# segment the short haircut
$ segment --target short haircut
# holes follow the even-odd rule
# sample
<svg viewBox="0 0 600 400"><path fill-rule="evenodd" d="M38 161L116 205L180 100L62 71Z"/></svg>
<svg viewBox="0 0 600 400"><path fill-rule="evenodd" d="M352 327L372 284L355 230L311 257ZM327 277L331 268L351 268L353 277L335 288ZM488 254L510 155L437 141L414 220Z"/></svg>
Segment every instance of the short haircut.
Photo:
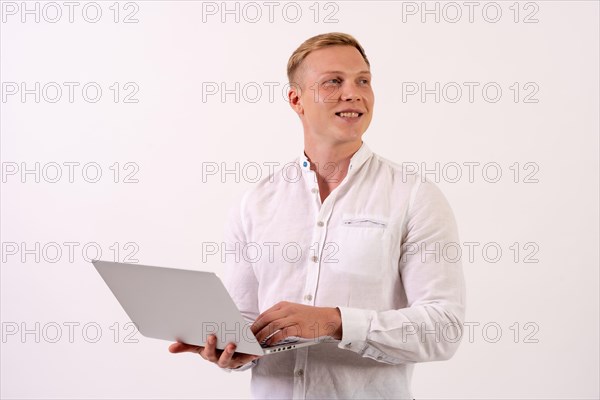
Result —
<svg viewBox="0 0 600 400"><path fill-rule="evenodd" d="M290 84L293 84L295 77L297 71L303 61L312 51L332 46L337 46L341 45L346 46L351 46L357 49L360 53L367 65L370 67L370 64L363 48L355 38L349 34L338 32L332 32L315 36L308 39L299 46L293 53L289 59L287 67L287 75Z"/></svg>

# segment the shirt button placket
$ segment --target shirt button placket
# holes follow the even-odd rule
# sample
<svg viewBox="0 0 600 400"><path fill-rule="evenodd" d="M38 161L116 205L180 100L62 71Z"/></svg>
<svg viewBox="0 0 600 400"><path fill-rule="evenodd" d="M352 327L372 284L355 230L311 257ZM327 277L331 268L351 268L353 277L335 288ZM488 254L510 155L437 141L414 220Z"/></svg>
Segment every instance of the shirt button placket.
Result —
<svg viewBox="0 0 600 400"><path fill-rule="evenodd" d="M308 355L307 348L303 348L295 350L295 356L296 358L294 368L293 377L294 379L293 398L298 399L306 399L305 374L307 365L307 361Z"/></svg>

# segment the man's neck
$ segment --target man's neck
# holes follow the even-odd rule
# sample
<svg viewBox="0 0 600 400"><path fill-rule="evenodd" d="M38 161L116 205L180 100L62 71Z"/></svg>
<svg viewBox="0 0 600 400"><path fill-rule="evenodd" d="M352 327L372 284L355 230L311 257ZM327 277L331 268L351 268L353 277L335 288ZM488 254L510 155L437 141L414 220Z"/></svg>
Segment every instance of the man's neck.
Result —
<svg viewBox="0 0 600 400"><path fill-rule="evenodd" d="M356 142L344 143L336 146L324 145L316 145L310 144L305 141L305 154L310 162L310 167L316 174L322 201L340 184L347 174L351 158L358 150L362 146L362 141Z"/></svg>

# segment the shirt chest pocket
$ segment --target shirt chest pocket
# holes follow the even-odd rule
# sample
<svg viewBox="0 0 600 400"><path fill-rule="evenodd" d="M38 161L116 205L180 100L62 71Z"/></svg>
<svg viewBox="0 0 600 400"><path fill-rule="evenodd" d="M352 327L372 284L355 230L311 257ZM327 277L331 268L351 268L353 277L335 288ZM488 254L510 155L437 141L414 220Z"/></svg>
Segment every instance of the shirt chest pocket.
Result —
<svg viewBox="0 0 600 400"><path fill-rule="evenodd" d="M339 240L338 246L339 250L339 262L336 267L340 272L368 276L373 276L382 270L389 257L389 243L388 220L385 216L371 215L343 214L341 221L337 229Z"/></svg>

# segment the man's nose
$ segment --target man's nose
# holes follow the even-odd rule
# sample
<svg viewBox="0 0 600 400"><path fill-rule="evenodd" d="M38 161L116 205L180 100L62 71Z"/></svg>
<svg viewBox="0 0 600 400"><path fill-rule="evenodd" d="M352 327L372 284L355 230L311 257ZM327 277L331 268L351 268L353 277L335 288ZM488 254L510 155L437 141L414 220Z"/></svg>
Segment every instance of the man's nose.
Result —
<svg viewBox="0 0 600 400"><path fill-rule="evenodd" d="M346 84L341 87L342 92L341 95L341 100L346 101L355 101L360 99L359 93L357 88L356 88L354 84Z"/></svg>

